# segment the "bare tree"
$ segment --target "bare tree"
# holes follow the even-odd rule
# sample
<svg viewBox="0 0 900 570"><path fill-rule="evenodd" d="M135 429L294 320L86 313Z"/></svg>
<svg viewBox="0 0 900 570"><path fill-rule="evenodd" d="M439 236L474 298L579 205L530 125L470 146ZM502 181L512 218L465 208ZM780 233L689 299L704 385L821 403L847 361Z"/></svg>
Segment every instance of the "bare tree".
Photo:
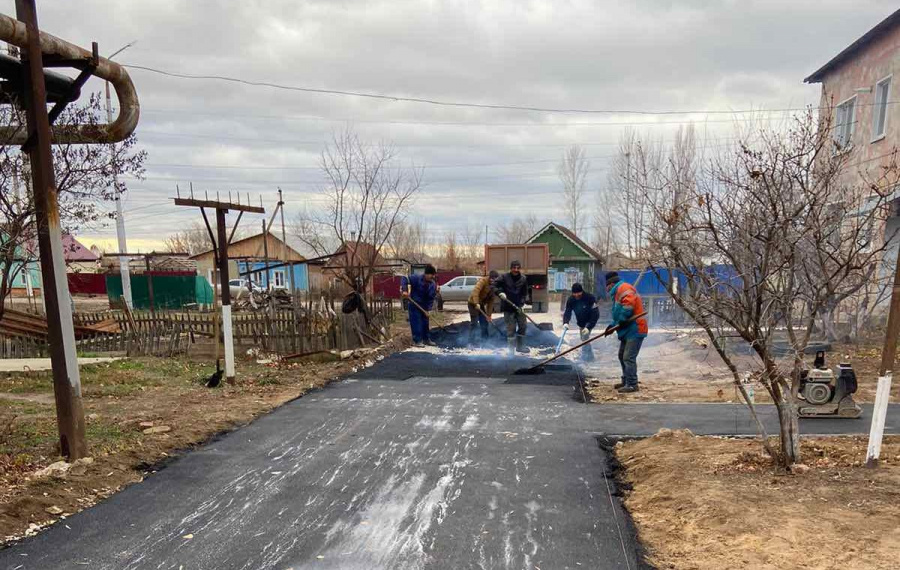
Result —
<svg viewBox="0 0 900 570"><path fill-rule="evenodd" d="M484 243L483 238L483 230L480 225L475 224L467 223L462 233L460 251L461 257L467 265L473 265L482 258L484 253L483 248Z"/></svg>
<svg viewBox="0 0 900 570"><path fill-rule="evenodd" d="M804 354L817 318L833 299L857 292L870 275L869 268L884 252L874 235L887 213L887 198L900 179L896 155L873 176L861 172L862 182L844 175L851 167L847 153L835 152L827 119L820 125L811 110L783 128L753 125L740 136L739 143L708 160L697 160L691 138L674 147L664 164L645 179L645 198L652 208L647 259L667 281L668 292L678 305L705 330L715 348L732 373L734 381L755 417L755 412L740 382L738 369L722 341L723 335L735 333L749 344L758 360L756 374L776 406L779 419L780 451L769 446L761 423L757 422L766 447L785 467L800 460L798 396ZM784 342L790 347L790 357L781 360L777 346Z"/></svg>
<svg viewBox="0 0 900 570"><path fill-rule="evenodd" d="M563 186L564 208L566 221L571 230L577 234L582 225L582 221L585 217L585 187L590 168L590 163L583 148L577 145L572 145L565 150L564 155L558 166L558 174Z"/></svg>
<svg viewBox="0 0 900 570"><path fill-rule="evenodd" d="M164 249L168 252L181 252L195 255L203 252L210 251L213 247L209 233L205 225L199 222L193 222L188 228L171 234L164 239ZM214 231L213 238L217 237Z"/></svg>
<svg viewBox="0 0 900 570"><path fill-rule="evenodd" d="M524 218L517 217L509 222L497 226L496 232L500 243L507 243L514 244L523 243L533 236L539 230L543 224L540 222L535 214L532 213Z"/></svg>
<svg viewBox="0 0 900 570"><path fill-rule="evenodd" d="M118 144L54 145L52 149L61 222L66 233L74 233L86 225L102 223L106 215L103 204L126 190L125 176L142 177L146 151L135 151L136 138L132 135ZM36 218L27 155L21 152L19 146L0 140L0 318L7 297L17 276L38 259ZM87 103L80 105L70 105L57 120L56 125L96 125L104 121L97 95L92 95ZM24 125L24 115L15 106L5 105L0 108L0 124L7 126Z"/></svg>
<svg viewBox="0 0 900 570"><path fill-rule="evenodd" d="M392 234L398 223L405 220L416 193L422 188L422 169L400 167L395 149L387 143L370 144L363 142L351 129L333 135L332 141L321 154L320 166L326 182L320 193L325 205L322 209L305 212L298 218L295 233L301 241L318 255L335 254L335 244L344 254L331 259L332 266L340 266L336 276L349 287L361 292L366 290Z"/></svg>
<svg viewBox="0 0 900 570"><path fill-rule="evenodd" d="M414 263L424 263L427 259L427 226L422 218L410 218L398 222L389 236L387 244L387 250L392 257L402 259Z"/></svg>
<svg viewBox="0 0 900 570"><path fill-rule="evenodd" d="M459 248L457 235L455 231L449 231L445 236L441 258L441 265L443 269L454 270L460 270L462 263L462 259Z"/></svg>

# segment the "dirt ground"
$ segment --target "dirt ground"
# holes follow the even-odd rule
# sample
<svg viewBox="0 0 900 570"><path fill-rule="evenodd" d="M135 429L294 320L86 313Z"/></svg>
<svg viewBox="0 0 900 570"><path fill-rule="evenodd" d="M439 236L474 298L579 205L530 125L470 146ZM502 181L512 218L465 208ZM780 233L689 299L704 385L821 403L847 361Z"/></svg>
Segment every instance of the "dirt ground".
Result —
<svg viewBox="0 0 900 570"><path fill-rule="evenodd" d="M167 459L201 443L220 432L231 430L270 410L361 367L370 366L386 355L409 346L408 326L401 318L392 326L393 340L377 350L359 351L343 360L335 354L285 362L269 362L261 355L241 354L237 364L238 383L214 389L205 388L204 381L214 370L207 360L147 358L128 359L82 367L83 399L91 460L68 464L59 462L54 400L49 372L13 373L0 376L0 545L36 532L107 497L128 484L135 483ZM455 315L449 314L434 318L436 322L454 319ZM48 473L42 471L55 464L60 470Z"/></svg>
<svg viewBox="0 0 900 570"><path fill-rule="evenodd" d="M618 474L624 488L625 504L634 519L649 562L661 569L696 570L719 570L724 568L783 569L895 569L900 558L900 437L886 437L879 469L864 468L866 438L803 439L804 466L791 473L774 467L762 451L760 443L755 441L693 436L689 433L664 431L648 439L617 443L614 451L623 468Z"/></svg>
<svg viewBox="0 0 900 570"><path fill-rule="evenodd" d="M618 341L614 339L601 339L595 343L595 362L583 365L589 393L593 401L600 402L618 401L661 402L742 402L729 371L704 334L655 330L651 330L638 356L638 365L641 390L636 394L620 395L611 387L620 380L621 370L617 355ZM834 345L827 355L827 364L833 368L841 361L851 362L857 375L859 390L853 397L859 402L873 402L877 383L877 374L881 351L880 340L863 341L858 345ZM739 371L750 371L754 366L754 357L742 351L734 356ZM756 382L753 386L755 402L772 402L763 387ZM892 384L892 401L900 401L900 381Z"/></svg>

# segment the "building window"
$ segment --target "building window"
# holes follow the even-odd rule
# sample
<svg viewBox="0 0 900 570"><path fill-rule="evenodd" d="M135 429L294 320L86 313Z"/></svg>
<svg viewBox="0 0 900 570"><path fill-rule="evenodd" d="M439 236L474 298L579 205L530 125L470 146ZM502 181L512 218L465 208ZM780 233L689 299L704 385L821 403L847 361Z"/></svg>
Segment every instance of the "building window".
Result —
<svg viewBox="0 0 900 570"><path fill-rule="evenodd" d="M873 112L873 142L879 140L885 136L888 105L891 83L891 77L888 77L876 83Z"/></svg>
<svg viewBox="0 0 900 570"><path fill-rule="evenodd" d="M285 288L285 274L283 270L273 270L274 280L274 287L280 289Z"/></svg>
<svg viewBox="0 0 900 570"><path fill-rule="evenodd" d="M836 109L834 132L834 140L839 151L847 149L851 146L853 129L855 118L855 106L856 98L855 96L838 105Z"/></svg>

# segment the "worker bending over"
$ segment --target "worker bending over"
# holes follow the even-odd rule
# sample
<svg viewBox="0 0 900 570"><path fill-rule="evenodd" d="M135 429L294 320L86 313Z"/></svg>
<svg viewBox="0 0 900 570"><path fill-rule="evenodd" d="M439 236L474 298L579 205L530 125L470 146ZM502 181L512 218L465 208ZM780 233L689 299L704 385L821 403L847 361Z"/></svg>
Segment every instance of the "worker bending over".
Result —
<svg viewBox="0 0 900 570"><path fill-rule="evenodd" d="M500 298L506 326L509 353L512 355L514 351L527 352L525 345L526 321L523 307L527 298L528 287L526 278L521 272L521 264L517 261L512 261L510 265L510 271L504 274L493 283L493 290Z"/></svg>
<svg viewBox="0 0 900 570"><path fill-rule="evenodd" d="M642 317L630 322L628 321L635 315L643 314L644 310L641 297L632 285L621 281L618 273L613 271L605 274L607 289L613 302L610 327L618 325L621 327L617 332L620 343L618 355L622 370L622 382L613 386L621 393L638 392L638 386L637 365L636 360L643 341L648 332L648 324L646 318Z"/></svg>
<svg viewBox="0 0 900 570"><path fill-rule="evenodd" d="M492 282L500 276L497 271L491 270L489 275L481 277L474 288L468 299L468 307L470 318L469 344L475 344L476 330L480 324L482 340L487 339L489 335L489 332L487 319L491 318L494 302L494 294L492 290Z"/></svg>
<svg viewBox="0 0 900 570"><path fill-rule="evenodd" d="M599 310L596 304L596 299L592 294L584 292L583 286L579 283L574 283L571 289L571 295L567 300L563 317L564 330L568 330L570 320L573 314L580 332L581 342L590 339L590 334L599 319ZM594 361L591 344L586 344L582 349L582 361Z"/></svg>
<svg viewBox="0 0 900 570"><path fill-rule="evenodd" d="M426 311L430 311L439 289L435 280L436 270L430 263L425 269L424 274L416 274L403 277L401 286L402 296L410 300L408 304L410 328L414 345L419 346L426 344L432 346L436 345L429 337L429 318Z"/></svg>

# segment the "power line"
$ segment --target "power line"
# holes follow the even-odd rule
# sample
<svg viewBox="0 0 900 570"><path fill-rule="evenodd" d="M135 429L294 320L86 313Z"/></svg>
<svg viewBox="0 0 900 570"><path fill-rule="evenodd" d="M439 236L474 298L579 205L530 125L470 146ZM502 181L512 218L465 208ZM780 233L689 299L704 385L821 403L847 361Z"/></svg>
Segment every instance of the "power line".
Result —
<svg viewBox="0 0 900 570"><path fill-rule="evenodd" d="M316 121L339 122L353 124L376 124L426 126L479 126L502 127L555 127L564 126L568 127L611 126L634 126L703 123L726 123L733 122L737 119L711 120L698 119L671 121L637 121L625 122L619 121L611 122L607 121L577 122L536 122L520 123L472 121L433 121L411 120L384 120L341 118L335 118L316 116L276 115L235 113L225 111L218 113L208 113L185 110L145 109L141 108L141 113L160 114L181 114L193 116L208 116L231 119L237 118L287 121ZM774 110L760 110L759 114L773 114L780 113L784 119L787 112ZM775 120L779 118L772 118L753 117L738 120Z"/></svg>
<svg viewBox="0 0 900 570"><path fill-rule="evenodd" d="M171 72L146 66L126 64L126 68L140 70L176 78L192 80L214 80L235 83L257 87L266 87L281 90L382 100L393 102L407 102L447 107L456 107L498 110L508 110L568 114L626 114L652 116L703 114L751 114L765 112L785 112L815 110L820 110L824 107L814 107L786 108L770 110L754 109L722 110L670 110L652 111L628 109L602 109L554 108L524 105L479 103L452 101L436 99L381 94L368 92L329 89L286 85L267 81L257 81L219 75L202 75Z"/></svg>

